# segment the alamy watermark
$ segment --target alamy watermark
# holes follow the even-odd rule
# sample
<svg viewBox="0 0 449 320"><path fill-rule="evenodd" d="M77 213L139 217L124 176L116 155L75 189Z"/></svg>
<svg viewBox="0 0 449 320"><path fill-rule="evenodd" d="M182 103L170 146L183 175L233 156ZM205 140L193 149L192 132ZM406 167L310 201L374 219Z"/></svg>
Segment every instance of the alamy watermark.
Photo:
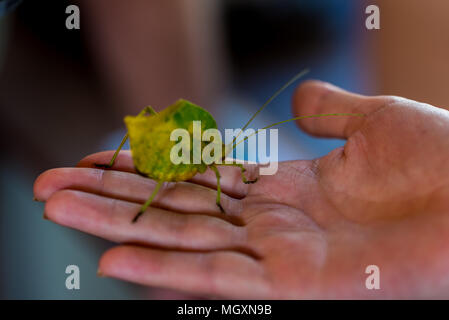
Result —
<svg viewBox="0 0 449 320"><path fill-rule="evenodd" d="M261 130L247 129L242 132L241 129L225 129L225 138L223 144L222 133L217 129L211 128L202 132L201 125L201 121L193 121L192 138L189 131L185 129L179 128L172 131L169 140L178 142L172 148L170 152L170 159L173 164L199 164L203 163L209 165L214 163L218 164L225 163L232 163L236 160L226 156L232 154L235 148L238 155L245 155L245 158L255 162L257 158L259 164L267 166L259 166L259 173L262 175L273 175L277 172L278 166L278 129ZM269 133L269 153L267 153L267 130ZM209 142L203 147L203 142ZM240 140L236 141L239 136ZM244 141L247 145L246 149Z"/></svg>
<svg viewBox="0 0 449 320"><path fill-rule="evenodd" d="M376 5L370 5L366 7L365 12L368 16L365 21L365 25L368 30L379 30L380 28L380 10L378 6Z"/></svg>
<svg viewBox="0 0 449 320"><path fill-rule="evenodd" d="M71 30L74 29L79 30L80 28L80 10L78 6L76 5L70 5L66 7L66 14L69 14L66 19L65 24L67 29Z"/></svg>
<svg viewBox="0 0 449 320"><path fill-rule="evenodd" d="M79 290L80 288L80 270L78 266L76 265L68 265L66 268L65 273L70 275L66 277L65 285L68 290Z"/></svg>
<svg viewBox="0 0 449 320"><path fill-rule="evenodd" d="M380 270L378 266L376 265L370 265L366 267L365 272L365 273L370 275L366 278L365 284L365 287L369 290L379 290L380 288Z"/></svg>

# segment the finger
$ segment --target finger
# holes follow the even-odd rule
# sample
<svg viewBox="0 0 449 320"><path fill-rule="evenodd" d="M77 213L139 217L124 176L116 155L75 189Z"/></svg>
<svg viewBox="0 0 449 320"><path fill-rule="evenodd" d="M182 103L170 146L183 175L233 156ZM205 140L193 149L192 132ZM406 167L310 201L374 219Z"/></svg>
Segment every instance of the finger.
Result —
<svg viewBox="0 0 449 320"><path fill-rule="evenodd" d="M264 274L263 266L258 261L240 253L232 252L223 252L201 253L166 251L130 246L120 246L107 251L102 257L99 263L99 273L108 276L150 286L155 286L175 289L197 294L204 294L234 298L265 298L269 297L269 286Z"/></svg>
<svg viewBox="0 0 449 320"><path fill-rule="evenodd" d="M35 198L41 201L46 201L51 195L60 190L66 189L79 190L97 194L112 198L125 200L142 204L146 201L153 191L156 185L155 181L133 173L111 170L105 170L90 168L60 168L49 170L40 175L36 180L34 187L34 192ZM177 183L166 183L159 192L153 203L156 206L179 212L202 214L212 214L223 216L216 204L216 191L196 184L184 182ZM240 201L223 194L222 199L222 204L229 216L239 216L241 209L241 205Z"/></svg>
<svg viewBox="0 0 449 320"><path fill-rule="evenodd" d="M77 167L84 167L97 168L96 164L108 164L116 151L111 150L109 151L105 151L92 154L85 157L77 164ZM127 172L136 173L131 154L131 150L121 150L116 158L113 166L113 170L123 171Z"/></svg>
<svg viewBox="0 0 449 320"><path fill-rule="evenodd" d="M123 243L136 243L167 248L171 248L191 250L205 250L226 249L245 250L246 242L246 228L236 226L218 218L202 215L191 215L181 214L153 207L148 208L136 223L130 223L140 209L140 205L126 201L108 198L80 191L70 190L63 190L55 193L47 200L45 207L45 214L47 218L59 224L69 227L113 241Z"/></svg>
<svg viewBox="0 0 449 320"><path fill-rule="evenodd" d="M248 192L249 185L242 183L241 171L239 168L233 167L223 167L219 166L221 177L220 183L221 183L222 192L236 198L243 198ZM114 154L114 151L105 151L87 156L78 163L77 167L89 167L94 168L96 163L108 163ZM136 173L132 159L131 153L128 149L120 152L112 169L123 171ZM205 173L196 175L189 181L211 188L216 189L217 180L214 172L208 169ZM257 173L256 171L257 165L244 165L248 172L245 172L246 176L251 177L255 177Z"/></svg>
<svg viewBox="0 0 449 320"><path fill-rule="evenodd" d="M317 81L307 81L297 88L293 97L292 105L294 116L299 116L316 114L339 113L358 113L368 115L386 105L388 98L384 97L368 97L351 93L325 82ZM363 125L366 117L354 116L330 116L326 117L303 119L297 121L298 125L306 131L313 135L320 136L342 138L348 138Z"/></svg>

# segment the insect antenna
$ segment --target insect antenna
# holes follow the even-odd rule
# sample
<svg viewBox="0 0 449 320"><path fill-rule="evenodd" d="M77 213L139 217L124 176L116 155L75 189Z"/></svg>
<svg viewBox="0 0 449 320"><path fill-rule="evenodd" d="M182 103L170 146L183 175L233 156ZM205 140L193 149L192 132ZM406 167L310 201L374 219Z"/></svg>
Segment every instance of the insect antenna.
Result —
<svg viewBox="0 0 449 320"><path fill-rule="evenodd" d="M236 135L232 142L233 143L236 141L239 136L249 125L260 112L273 100L281 93L292 84L297 80L307 74L310 70L308 69L304 69L292 78L279 89L261 106L247 122L243 127L240 132Z"/></svg>
<svg viewBox="0 0 449 320"><path fill-rule="evenodd" d="M264 130L281 124L289 122L308 118L312 118L330 116L359 116L361 117L366 115L362 113L329 113L327 114L320 114L308 115L296 117L278 122L271 124L257 130L253 133L247 136L241 140L235 143L232 148L231 151L235 149L237 145L247 140L251 137L257 134L262 130Z"/></svg>

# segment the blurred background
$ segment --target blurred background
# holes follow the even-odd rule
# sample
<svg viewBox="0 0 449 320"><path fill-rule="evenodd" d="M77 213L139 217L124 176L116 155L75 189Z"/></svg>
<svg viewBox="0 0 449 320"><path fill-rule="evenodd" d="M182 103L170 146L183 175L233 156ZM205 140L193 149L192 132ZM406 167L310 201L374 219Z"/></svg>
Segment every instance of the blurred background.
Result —
<svg viewBox="0 0 449 320"><path fill-rule="evenodd" d="M384 0L378 1L348 0L121 0L24 0L11 5L10 12L0 17L0 123L2 150L0 173L1 210L0 215L0 299L105 299L174 298L183 296L175 292L142 287L96 276L97 263L101 253L114 244L42 220L43 204L33 202L32 185L38 174L49 168L75 165L86 154L116 148L125 132L122 120L125 115L136 113L149 103L158 111L182 97L208 109L216 118L220 128L239 128L271 94L296 73L307 67L313 70L306 77L328 81L349 90L368 95L393 94L449 108L449 31L449 2L445 0ZM340 140L311 138L290 123L279 128L279 160L317 158L344 143ZM293 86L275 100L253 123L253 129L291 117L290 102ZM370 4L378 4L381 14L381 30L365 29L365 7ZM79 6L81 14L81 30L69 30L65 28L66 7L71 4ZM65 268L71 264L79 265L81 273L81 290L67 290ZM0 0L0 9L8 1Z"/></svg>

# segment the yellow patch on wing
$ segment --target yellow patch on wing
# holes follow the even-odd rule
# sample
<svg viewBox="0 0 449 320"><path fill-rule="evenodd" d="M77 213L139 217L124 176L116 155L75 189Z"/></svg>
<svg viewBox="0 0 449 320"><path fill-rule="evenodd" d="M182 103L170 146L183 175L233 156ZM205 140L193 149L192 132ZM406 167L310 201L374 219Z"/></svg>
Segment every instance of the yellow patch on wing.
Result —
<svg viewBox="0 0 449 320"><path fill-rule="evenodd" d="M187 180L194 176L198 171L204 172L207 167L203 164L175 164L171 162L170 157L171 148L178 142L169 140L172 131L180 127L179 116L176 118L179 113L175 105L167 108L157 115L147 116L143 115L135 116L127 116L124 120L128 130L133 160L135 166L138 172L156 180L171 181L182 181ZM185 123L183 128L189 131L191 138L193 134L192 122Z"/></svg>

